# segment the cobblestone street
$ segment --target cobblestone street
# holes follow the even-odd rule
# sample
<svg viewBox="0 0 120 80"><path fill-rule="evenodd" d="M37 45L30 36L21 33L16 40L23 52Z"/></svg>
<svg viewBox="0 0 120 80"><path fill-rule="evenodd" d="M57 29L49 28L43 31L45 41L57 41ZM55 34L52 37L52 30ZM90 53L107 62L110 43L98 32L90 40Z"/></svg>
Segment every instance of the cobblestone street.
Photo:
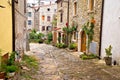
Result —
<svg viewBox="0 0 120 80"><path fill-rule="evenodd" d="M39 66L40 66L39 70L38 71L38 75L37 73L34 77L33 75L34 79L35 80L120 80L120 76L119 78L120 72L120 67L116 66L112 67L107 66L98 62L100 61L96 59L90 60L82 60L77 56L73 54L77 54L69 51L68 51L64 49L59 49L50 45L42 44L30 44L31 48L31 53L37 57L39 58L40 62Z"/></svg>

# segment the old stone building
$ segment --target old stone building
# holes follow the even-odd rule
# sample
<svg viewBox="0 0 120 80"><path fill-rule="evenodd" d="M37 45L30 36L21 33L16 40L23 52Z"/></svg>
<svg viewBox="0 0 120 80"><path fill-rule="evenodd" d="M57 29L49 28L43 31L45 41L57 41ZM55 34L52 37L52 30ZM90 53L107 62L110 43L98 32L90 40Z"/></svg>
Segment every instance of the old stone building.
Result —
<svg viewBox="0 0 120 80"><path fill-rule="evenodd" d="M56 12L57 7L56 3L51 3L50 1L50 4L44 4L40 6L39 15L39 26L40 32L46 35L48 32L52 31L52 23L53 17Z"/></svg>
<svg viewBox="0 0 120 80"><path fill-rule="evenodd" d="M72 25L73 23L77 24L77 34L79 34L75 36L78 36L78 41L77 39L78 45L78 51L80 52L84 52L84 51L86 52L87 50L86 45L87 47L86 43L87 45L87 37L84 31L82 31L82 27L86 22L87 24L88 19L89 21L91 16L94 17L95 23L94 31L94 35L93 40L90 46L90 51L93 53L98 54L99 52L100 35L101 19L102 2L102 0L69 0L69 8L70 6L69 11L69 25Z"/></svg>
<svg viewBox="0 0 120 80"><path fill-rule="evenodd" d="M39 1L35 2L37 1L31 2L28 1L30 0L27 0L27 7L26 5L27 13L27 30L30 31L34 29L37 31L39 31L39 16L40 2Z"/></svg>
<svg viewBox="0 0 120 80"><path fill-rule="evenodd" d="M23 51L25 51L29 50L28 33L27 35L26 21L27 20L26 13L26 0L15 0L14 5L15 17L14 15L15 21L15 50L21 53L22 55Z"/></svg>
<svg viewBox="0 0 120 80"><path fill-rule="evenodd" d="M58 0L56 1L57 5L57 27L55 29L54 36L57 42L58 42L58 38L61 39L60 42L64 42L66 41L62 41L62 39L64 36L63 30L61 30L65 27L69 27L65 25L68 24L68 0Z"/></svg>
<svg viewBox="0 0 120 80"><path fill-rule="evenodd" d="M27 25L27 30L30 31L33 29L34 29L34 10L32 6L32 3L27 3L27 8L26 6L27 12L27 22L26 27Z"/></svg>

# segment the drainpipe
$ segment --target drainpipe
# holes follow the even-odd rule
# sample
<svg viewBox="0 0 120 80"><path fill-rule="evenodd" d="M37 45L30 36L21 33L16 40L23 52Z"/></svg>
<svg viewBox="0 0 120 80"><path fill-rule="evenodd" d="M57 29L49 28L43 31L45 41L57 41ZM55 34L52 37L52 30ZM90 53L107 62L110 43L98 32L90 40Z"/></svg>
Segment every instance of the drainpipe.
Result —
<svg viewBox="0 0 120 80"><path fill-rule="evenodd" d="M101 53L102 41L102 33L103 23L103 19L104 7L104 0L102 2L102 7L101 16L101 20L100 33L100 38L99 51L99 57L101 57Z"/></svg>
<svg viewBox="0 0 120 80"><path fill-rule="evenodd" d="M15 5L14 0L12 0L12 50L15 51Z"/></svg>
<svg viewBox="0 0 120 80"><path fill-rule="evenodd" d="M69 27L69 0L68 1L68 6L67 17L68 26L66 27Z"/></svg>
<svg viewBox="0 0 120 80"><path fill-rule="evenodd" d="M67 13L67 29L69 26L69 0L68 0L68 4ZM67 39L66 42L68 46L69 44L68 38L69 36L67 32L67 34Z"/></svg>

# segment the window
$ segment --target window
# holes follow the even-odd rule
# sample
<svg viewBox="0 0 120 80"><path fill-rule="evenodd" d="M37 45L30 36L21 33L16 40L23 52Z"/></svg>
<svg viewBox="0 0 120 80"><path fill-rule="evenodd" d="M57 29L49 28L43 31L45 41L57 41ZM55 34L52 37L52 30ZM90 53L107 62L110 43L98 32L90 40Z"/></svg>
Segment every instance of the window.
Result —
<svg viewBox="0 0 120 80"><path fill-rule="evenodd" d="M51 26L47 26L46 29L46 31L51 31Z"/></svg>
<svg viewBox="0 0 120 80"><path fill-rule="evenodd" d="M30 12L28 12L28 16L31 17L32 15L32 13Z"/></svg>
<svg viewBox="0 0 120 80"><path fill-rule="evenodd" d="M56 9L54 9L54 12L56 12Z"/></svg>
<svg viewBox="0 0 120 80"><path fill-rule="evenodd" d="M42 15L42 19L44 22L45 18L45 17L46 16Z"/></svg>
<svg viewBox="0 0 120 80"><path fill-rule="evenodd" d="M42 31L46 30L45 29L45 26L42 26Z"/></svg>
<svg viewBox="0 0 120 80"><path fill-rule="evenodd" d="M28 25L31 25L32 23L32 21L30 20L28 20Z"/></svg>
<svg viewBox="0 0 120 80"><path fill-rule="evenodd" d="M50 21L50 16L47 16L47 21Z"/></svg>
<svg viewBox="0 0 120 80"><path fill-rule="evenodd" d="M92 0L88 0L88 8L90 11L94 10L94 2L96 1Z"/></svg>
<svg viewBox="0 0 120 80"><path fill-rule="evenodd" d="M77 13L77 2L75 2L74 5L74 15L78 14Z"/></svg>
<svg viewBox="0 0 120 80"><path fill-rule="evenodd" d="M63 13L61 13L60 16L60 22L63 22Z"/></svg>
<svg viewBox="0 0 120 80"><path fill-rule="evenodd" d="M50 11L50 8L48 8L47 11Z"/></svg>

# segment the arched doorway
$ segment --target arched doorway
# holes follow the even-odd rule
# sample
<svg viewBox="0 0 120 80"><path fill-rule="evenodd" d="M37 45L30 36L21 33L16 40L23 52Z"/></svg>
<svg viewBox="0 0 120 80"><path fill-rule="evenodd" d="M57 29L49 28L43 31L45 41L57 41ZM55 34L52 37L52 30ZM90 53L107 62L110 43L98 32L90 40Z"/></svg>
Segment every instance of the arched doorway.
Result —
<svg viewBox="0 0 120 80"><path fill-rule="evenodd" d="M86 34L83 30L81 33L81 52L86 52Z"/></svg>

